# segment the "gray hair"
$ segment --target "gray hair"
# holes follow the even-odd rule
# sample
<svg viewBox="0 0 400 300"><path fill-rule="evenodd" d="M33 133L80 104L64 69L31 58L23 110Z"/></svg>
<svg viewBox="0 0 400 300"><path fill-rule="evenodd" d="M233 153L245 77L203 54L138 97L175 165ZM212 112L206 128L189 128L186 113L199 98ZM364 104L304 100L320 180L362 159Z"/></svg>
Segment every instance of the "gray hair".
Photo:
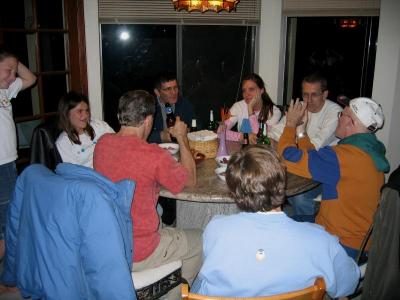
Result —
<svg viewBox="0 0 400 300"><path fill-rule="evenodd" d="M118 111L118 120L121 126L132 126L136 127L142 125L146 117L155 113L155 98L151 94L146 91L142 90L133 90L135 91L130 91L121 96L119 100Z"/></svg>

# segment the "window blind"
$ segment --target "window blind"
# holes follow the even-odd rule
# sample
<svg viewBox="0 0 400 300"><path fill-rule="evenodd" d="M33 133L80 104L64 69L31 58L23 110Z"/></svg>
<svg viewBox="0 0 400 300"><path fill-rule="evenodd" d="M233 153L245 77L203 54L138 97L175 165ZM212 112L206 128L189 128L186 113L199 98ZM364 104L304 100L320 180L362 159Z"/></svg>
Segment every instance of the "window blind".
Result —
<svg viewBox="0 0 400 300"><path fill-rule="evenodd" d="M380 6L380 0L283 0L283 14L286 16L379 16Z"/></svg>
<svg viewBox="0 0 400 300"><path fill-rule="evenodd" d="M241 0L238 4L235 11L230 12L224 11L217 13L213 11L208 11L203 13L199 11L194 11L190 12L183 10L179 11L175 11L173 4L171 0L99 0L99 19L100 23L148 23L155 24L159 23L166 24L196 24L247 25L256 25L260 23L261 5L261 0Z"/></svg>

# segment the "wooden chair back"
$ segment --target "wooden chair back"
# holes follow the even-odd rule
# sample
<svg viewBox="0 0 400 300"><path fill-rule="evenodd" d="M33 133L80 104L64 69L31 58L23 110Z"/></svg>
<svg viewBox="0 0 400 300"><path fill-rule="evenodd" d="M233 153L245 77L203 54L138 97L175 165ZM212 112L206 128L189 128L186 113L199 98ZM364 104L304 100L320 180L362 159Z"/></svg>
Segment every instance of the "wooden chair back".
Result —
<svg viewBox="0 0 400 300"><path fill-rule="evenodd" d="M185 300L240 300L238 299L247 300L322 300L324 296L326 287L323 278L317 278L314 283L314 285L300 290L277 295L269 296L254 297L244 298L227 297L209 296L201 295L189 292L187 284L182 284L182 299Z"/></svg>

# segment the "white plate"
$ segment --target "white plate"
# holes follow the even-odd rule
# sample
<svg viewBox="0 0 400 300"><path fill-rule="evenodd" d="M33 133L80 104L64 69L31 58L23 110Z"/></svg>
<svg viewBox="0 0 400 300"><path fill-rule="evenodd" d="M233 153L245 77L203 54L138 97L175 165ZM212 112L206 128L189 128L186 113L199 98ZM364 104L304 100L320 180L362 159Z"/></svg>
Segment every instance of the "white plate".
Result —
<svg viewBox="0 0 400 300"><path fill-rule="evenodd" d="M167 150L173 155L177 154L177 153L179 150L179 144L173 143L162 143L157 145L162 148Z"/></svg>

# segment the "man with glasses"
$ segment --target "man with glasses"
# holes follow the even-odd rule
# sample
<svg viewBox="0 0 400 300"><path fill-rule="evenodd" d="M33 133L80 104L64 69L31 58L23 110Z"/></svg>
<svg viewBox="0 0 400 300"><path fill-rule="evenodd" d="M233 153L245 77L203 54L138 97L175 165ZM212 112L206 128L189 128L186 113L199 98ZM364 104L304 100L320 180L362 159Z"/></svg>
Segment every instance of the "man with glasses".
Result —
<svg viewBox="0 0 400 300"><path fill-rule="evenodd" d="M324 227L329 232L339 237L340 242L350 257L356 258L363 239L372 223L373 217L380 195L380 189L384 182L384 172L389 172L389 165L385 155L385 147L376 137L374 132L382 127L384 118L382 108L374 101L368 98L357 98L350 101L348 106L339 114L339 121L334 134L341 140L334 146L326 146L317 150L306 134L296 140L296 131L298 135L302 133L308 122L307 116L308 102L301 103L292 100L286 116L286 125L278 145L278 151L283 157L289 172L320 182L322 187L322 199L316 222Z"/></svg>
<svg viewBox="0 0 400 300"><path fill-rule="evenodd" d="M326 79L319 73L314 73L305 77L302 82L302 98L305 103L307 103L307 111L308 123L301 128L299 128L297 133L298 135L307 134L312 144L318 149L323 146L336 144L337 140L334 135L335 129L338 123L337 116L338 112L342 111L342 108L337 104L327 98L329 93ZM278 141L282 133L286 123L286 119L284 116L278 125L272 127L270 133L269 132L271 138Z"/></svg>
<svg viewBox="0 0 400 300"><path fill-rule="evenodd" d="M307 105L306 116L309 122L304 122L297 130L297 139L301 139L307 135L313 146L317 149L327 145L332 145L337 143L334 133L338 122L337 115L342 109L339 105L327 99L329 91L328 92L327 81L320 73L314 73L305 77L302 82L302 99ZM322 191L321 186L307 192L291 197L287 199L291 206L292 210L291 217L298 221L315 222L316 207L314 199L318 197ZM282 118L278 126L272 129L270 133L272 139L279 140L286 122L286 118Z"/></svg>
<svg viewBox="0 0 400 300"><path fill-rule="evenodd" d="M158 75L154 85L154 92L157 97L156 111L154 117L154 123L152 131L148 139L149 143L156 143L171 142L171 137L167 128L166 121L165 104L169 102L174 112L175 116L179 116L184 123L189 126L194 115L194 110L192 104L187 100L179 96L179 88L176 76L175 74L169 72L165 72Z"/></svg>

